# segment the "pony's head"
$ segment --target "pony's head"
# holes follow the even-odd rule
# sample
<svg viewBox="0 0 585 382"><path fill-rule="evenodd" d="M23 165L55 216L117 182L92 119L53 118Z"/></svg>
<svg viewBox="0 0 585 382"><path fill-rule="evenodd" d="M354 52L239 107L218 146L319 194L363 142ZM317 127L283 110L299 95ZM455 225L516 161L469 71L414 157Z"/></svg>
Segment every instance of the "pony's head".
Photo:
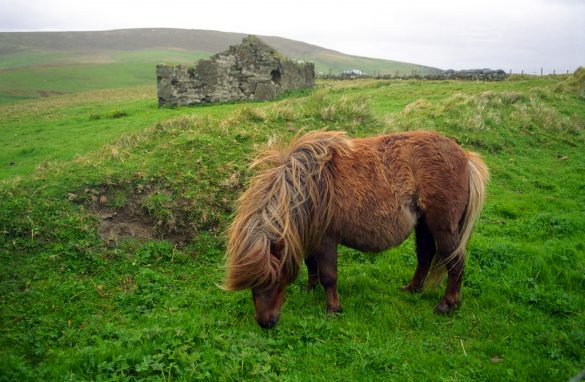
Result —
<svg viewBox="0 0 585 382"><path fill-rule="evenodd" d="M283 269L281 261L281 255L282 247L275 244L271 245L270 254L271 260L275 263L276 267L275 271L276 275L275 279L266 285L252 288L252 294L255 310L255 319L259 326L266 329L270 329L278 322L280 315L280 310L285 299L285 290L287 285L291 282Z"/></svg>
<svg viewBox="0 0 585 382"><path fill-rule="evenodd" d="M255 312L255 319L259 326L266 329L272 328L279 321L280 311L285 299L285 293L287 285L294 281L298 273L298 264L287 260L285 256L287 250L282 239L275 242L268 240L263 234L255 238L248 236L251 232L247 230L237 233L232 225L228 247L227 277L222 288L230 291L246 289L251 289ZM231 242L235 239L239 244ZM238 237L243 241L238 241ZM251 240L255 244L250 244Z"/></svg>
<svg viewBox="0 0 585 382"><path fill-rule="evenodd" d="M261 177L256 177L248 189L239 200L237 214L228 231L227 262L226 261L227 273L223 288L232 291L246 289L251 289L256 313L255 317L258 324L264 328L271 328L277 323L285 295L286 286L296 278L302 257L302 251L300 237L291 223L290 209L284 208L289 202L286 195L280 195L261 186Z"/></svg>

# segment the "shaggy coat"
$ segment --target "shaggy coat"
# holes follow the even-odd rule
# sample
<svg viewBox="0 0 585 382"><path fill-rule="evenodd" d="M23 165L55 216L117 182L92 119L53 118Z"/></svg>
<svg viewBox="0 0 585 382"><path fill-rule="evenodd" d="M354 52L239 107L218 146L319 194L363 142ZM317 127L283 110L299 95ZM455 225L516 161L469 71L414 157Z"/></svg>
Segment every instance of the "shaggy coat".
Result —
<svg viewBox="0 0 585 382"><path fill-rule="evenodd" d="M327 293L329 311L336 311L340 308L336 289L337 275L337 244L368 252L378 252L400 244L415 229L418 265L412 280L404 289L413 292L421 289L429 270L434 277L447 271L449 277L446 293L436 309L445 313L458 303L465 256L465 248L475 222L482 208L488 175L488 170L477 154L465 151L453 140L431 132L408 132L365 138L349 139L343 132L313 132L294 139L287 148L270 147L259 156L252 165L259 170L238 202L236 216L228 232L227 273L224 288L228 290L253 289L256 308L256 317L260 325L267 327L275 325L286 285L296 278L303 260L309 269L309 289L320 281Z"/></svg>

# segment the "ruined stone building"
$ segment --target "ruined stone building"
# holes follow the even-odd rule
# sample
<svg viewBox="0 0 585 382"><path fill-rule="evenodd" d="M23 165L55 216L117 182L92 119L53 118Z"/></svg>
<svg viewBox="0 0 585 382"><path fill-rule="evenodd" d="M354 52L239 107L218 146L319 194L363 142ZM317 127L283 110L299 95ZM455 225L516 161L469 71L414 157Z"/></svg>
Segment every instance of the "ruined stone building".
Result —
<svg viewBox="0 0 585 382"><path fill-rule="evenodd" d="M195 105L203 103L248 100L268 100L273 99L286 90L313 87L315 82L314 64L296 62L285 57L256 37L248 36L238 45L232 46L227 50L214 55L209 59L204 59L197 62L192 66L184 65L157 65L157 89L159 106Z"/></svg>

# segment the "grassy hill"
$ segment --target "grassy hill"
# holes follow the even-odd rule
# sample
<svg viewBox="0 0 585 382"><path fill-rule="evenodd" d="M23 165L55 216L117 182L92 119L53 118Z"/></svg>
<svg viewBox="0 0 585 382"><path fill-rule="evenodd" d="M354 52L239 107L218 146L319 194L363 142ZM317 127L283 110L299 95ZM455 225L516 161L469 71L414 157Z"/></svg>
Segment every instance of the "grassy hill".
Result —
<svg viewBox="0 0 585 382"><path fill-rule="evenodd" d="M133 29L97 32L28 32L12 33L0 32L0 103L64 93L140 85L156 84L154 66L158 63L190 63L226 49L242 40L245 34L198 30L164 29ZM415 71L419 73L433 73L439 69L394 61L353 56L297 41L271 36L259 36L286 56L296 59L315 62L317 72L338 73L346 69L357 68L369 73L392 74L398 72L406 74Z"/></svg>
<svg viewBox="0 0 585 382"><path fill-rule="evenodd" d="M153 86L98 91L22 102L0 106L1 177L0 196L0 380L324 380L567 380L581 369L585 361L585 182L585 102L582 77L575 76L511 80L498 83L387 81L319 82L316 90L292 93L288 98L270 102L157 110ZM216 288L223 276L224 231L231 220L234 203L252 173L247 166L253 149L275 136L286 141L300 129L345 129L352 137L419 129L435 130L456 138L467 149L481 153L492 173L486 206L470 242L461 308L449 317L431 313L443 287L415 296L398 291L412 276L416 261L412 240L375 256L341 247L339 288L344 312L335 316L326 315L323 291L303 292L306 270L290 287L278 326L267 332L255 325L250 292L228 293Z"/></svg>

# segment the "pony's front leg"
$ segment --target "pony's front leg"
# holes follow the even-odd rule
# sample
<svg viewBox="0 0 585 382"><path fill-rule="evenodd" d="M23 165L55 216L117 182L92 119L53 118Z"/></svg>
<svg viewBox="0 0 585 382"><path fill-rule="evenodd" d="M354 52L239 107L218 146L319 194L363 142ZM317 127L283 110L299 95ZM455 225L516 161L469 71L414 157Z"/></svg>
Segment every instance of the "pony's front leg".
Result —
<svg viewBox="0 0 585 382"><path fill-rule="evenodd" d="M311 254L304 259L308 272L308 281L306 286L306 290L309 291L314 289L316 285L319 280L319 274L318 270L317 261L315 254Z"/></svg>
<svg viewBox="0 0 585 382"><path fill-rule="evenodd" d="M336 313L340 311L341 307L337 290L337 241L327 237L325 237L322 242L319 250L315 252L316 263L317 263L319 279L325 290L327 298L327 313Z"/></svg>

